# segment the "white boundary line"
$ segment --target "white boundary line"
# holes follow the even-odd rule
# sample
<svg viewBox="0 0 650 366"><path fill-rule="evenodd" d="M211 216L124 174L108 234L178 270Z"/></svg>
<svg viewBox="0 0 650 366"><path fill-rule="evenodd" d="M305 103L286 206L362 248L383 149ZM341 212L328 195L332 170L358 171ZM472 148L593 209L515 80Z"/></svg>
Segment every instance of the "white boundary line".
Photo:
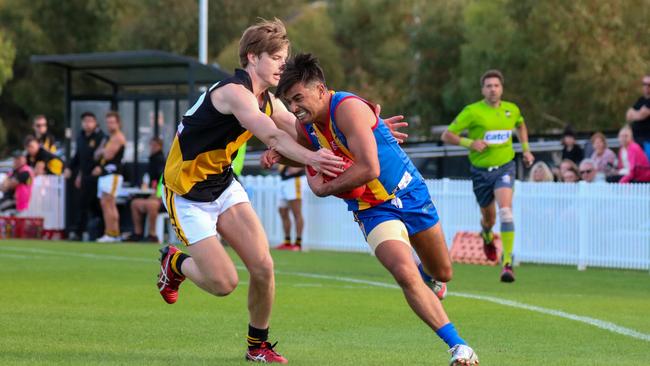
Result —
<svg viewBox="0 0 650 366"><path fill-rule="evenodd" d="M490 296L451 291L447 295L490 302L511 307L540 313L580 322L608 331L630 337L650 342L650 334L645 334L629 328L623 327L611 322L585 316L577 315L558 310L545 308L537 306ZM312 278L325 279L360 284L364 284L378 287L400 289L396 284L343 277L297 272L276 271L277 274L292 275Z"/></svg>
<svg viewBox="0 0 650 366"><path fill-rule="evenodd" d="M645 341L650 342L650 334L646 334L632 329L620 326L614 323L590 317L573 314L558 310L546 308L491 296L471 294L472 293L454 292L450 291L447 295L490 302L505 306L531 311L584 323L610 332ZM32 248L28 248L4 246L0 246L0 251L22 252L71 256L93 259L106 259L123 261L146 262L154 262L149 259L87 253L79 253ZM301 272L295 272L276 270L276 274L296 276L310 278L330 280L358 284L363 284L382 288L399 289L399 286L395 284L352 278ZM16 258L20 256L14 255L4 255ZM245 267L237 266L238 269L245 270Z"/></svg>

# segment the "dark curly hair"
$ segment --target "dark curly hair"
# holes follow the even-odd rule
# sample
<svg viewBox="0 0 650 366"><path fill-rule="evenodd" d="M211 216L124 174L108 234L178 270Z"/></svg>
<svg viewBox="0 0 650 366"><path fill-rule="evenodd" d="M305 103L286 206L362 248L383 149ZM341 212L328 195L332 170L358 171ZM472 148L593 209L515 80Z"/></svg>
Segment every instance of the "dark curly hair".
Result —
<svg viewBox="0 0 650 366"><path fill-rule="evenodd" d="M282 98L287 91L294 85L300 82L302 82L306 84L315 81L325 84L325 78L322 70L316 57L309 53L306 54L300 53L288 60L277 87L275 95L279 98Z"/></svg>

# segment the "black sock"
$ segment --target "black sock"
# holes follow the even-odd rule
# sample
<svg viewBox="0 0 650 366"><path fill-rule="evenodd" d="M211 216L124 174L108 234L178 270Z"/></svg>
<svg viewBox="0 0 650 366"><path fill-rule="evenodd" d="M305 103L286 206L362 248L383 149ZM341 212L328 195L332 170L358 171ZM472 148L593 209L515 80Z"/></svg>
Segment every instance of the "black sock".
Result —
<svg viewBox="0 0 650 366"><path fill-rule="evenodd" d="M284 244L289 244L291 243L291 239L290 235L286 236L284 238Z"/></svg>
<svg viewBox="0 0 650 366"><path fill-rule="evenodd" d="M298 246L301 246L301 237L296 237L295 243L294 244Z"/></svg>
<svg viewBox="0 0 650 366"><path fill-rule="evenodd" d="M182 263L188 258L190 258L190 256L186 254L181 252L175 260L175 265L172 265L172 271L177 272L175 273L181 276L185 276L182 272ZM174 258L172 258L172 263L174 263Z"/></svg>
<svg viewBox="0 0 650 366"><path fill-rule="evenodd" d="M248 336L247 337L247 342L249 349L259 348L263 342L265 342L268 338L269 328L264 329L260 329L256 328L249 324Z"/></svg>

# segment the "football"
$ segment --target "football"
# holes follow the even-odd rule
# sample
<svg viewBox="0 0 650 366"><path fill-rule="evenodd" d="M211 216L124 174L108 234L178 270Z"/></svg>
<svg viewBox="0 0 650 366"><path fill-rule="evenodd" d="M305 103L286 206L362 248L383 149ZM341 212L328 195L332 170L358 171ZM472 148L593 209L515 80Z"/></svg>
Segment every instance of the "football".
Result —
<svg viewBox="0 0 650 366"><path fill-rule="evenodd" d="M360 186L349 191L334 195L343 199L354 199L358 198L364 194L366 188L364 184L364 186ZM352 160L345 156L342 156L344 164L343 170L346 170L355 163ZM317 174L317 173L311 166L307 166L308 175L313 176ZM323 175L323 182L328 182L334 178L329 176Z"/></svg>

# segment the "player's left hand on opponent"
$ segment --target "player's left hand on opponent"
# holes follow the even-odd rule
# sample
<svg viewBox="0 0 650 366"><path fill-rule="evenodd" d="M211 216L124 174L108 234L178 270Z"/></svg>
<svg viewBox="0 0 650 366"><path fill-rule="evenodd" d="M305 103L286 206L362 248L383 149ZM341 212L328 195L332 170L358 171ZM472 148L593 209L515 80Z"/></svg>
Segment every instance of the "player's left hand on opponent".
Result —
<svg viewBox="0 0 650 366"><path fill-rule="evenodd" d="M260 163L261 167L265 169L269 169L275 164L279 162L281 158L281 156L277 151L270 149L265 150L260 157Z"/></svg>
<svg viewBox="0 0 650 366"><path fill-rule="evenodd" d="M526 151L524 152L523 153L523 159L524 163L527 168L531 167L535 160L534 156L530 151Z"/></svg>
<svg viewBox="0 0 650 366"><path fill-rule="evenodd" d="M408 138L408 134L397 131L401 128L408 126L408 122L404 121L404 115L397 115L388 118L384 118L384 122L389 129L390 129L391 133L398 143L403 143ZM381 111L381 105L377 104L375 109L375 113L378 118Z"/></svg>
<svg viewBox="0 0 650 366"><path fill-rule="evenodd" d="M342 157L336 155L329 149L322 148L317 151L312 152L312 153L308 158L308 164L317 172L332 177L336 177L344 171L345 164Z"/></svg>

